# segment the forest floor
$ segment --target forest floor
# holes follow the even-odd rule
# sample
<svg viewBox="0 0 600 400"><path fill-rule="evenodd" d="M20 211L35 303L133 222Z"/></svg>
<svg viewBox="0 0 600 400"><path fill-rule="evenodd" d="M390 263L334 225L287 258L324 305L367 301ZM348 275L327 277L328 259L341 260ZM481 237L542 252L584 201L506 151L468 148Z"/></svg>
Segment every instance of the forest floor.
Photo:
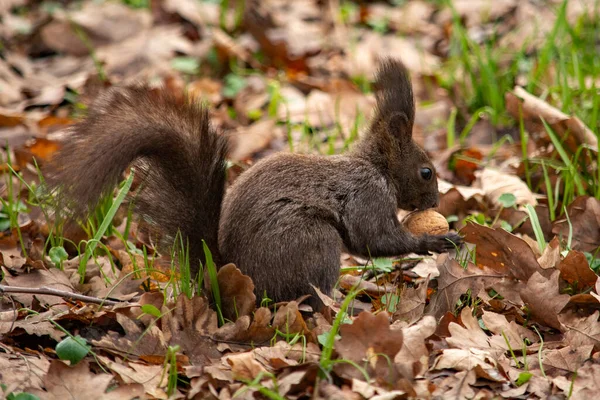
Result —
<svg viewBox="0 0 600 400"><path fill-rule="evenodd" d="M2 208L0 212L0 399L126 399L137 398L252 399L553 398L590 399L600 393L600 167L600 1L432 0L369 2L343 0L199 0L43 1L7 0L0 3L0 115ZM208 104L214 126L232 137L228 183L258 160L280 151L329 155L345 152L363 134L376 103L371 81L382 57L400 58L411 73L417 107L413 136L430 155L437 169L441 201L438 210L468 243L458 252L431 256L365 260L346 255L340 260L341 276L332 296L322 295L326 309L310 313L300 300L255 308L251 280L234 267L220 269L211 289L220 291L223 304L234 294L236 307L247 311L225 320L227 313L176 272L177 260L154 249L122 200L132 181L128 180L86 220L66 225L51 198L43 195L43 166L67 137L64 130L86 114L89 104L107 87L139 82L200 98Z"/></svg>

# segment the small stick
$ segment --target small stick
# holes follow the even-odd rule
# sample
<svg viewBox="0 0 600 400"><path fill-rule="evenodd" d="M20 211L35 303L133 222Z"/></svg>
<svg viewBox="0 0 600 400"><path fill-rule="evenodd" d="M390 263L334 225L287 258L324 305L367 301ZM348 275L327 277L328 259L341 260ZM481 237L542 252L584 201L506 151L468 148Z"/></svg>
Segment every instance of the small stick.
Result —
<svg viewBox="0 0 600 400"><path fill-rule="evenodd" d="M96 304L113 306L129 302L122 302L105 299L78 294L46 287L35 288L0 285L0 293L16 293L27 294L48 295L60 297L67 299L78 300L84 302Z"/></svg>

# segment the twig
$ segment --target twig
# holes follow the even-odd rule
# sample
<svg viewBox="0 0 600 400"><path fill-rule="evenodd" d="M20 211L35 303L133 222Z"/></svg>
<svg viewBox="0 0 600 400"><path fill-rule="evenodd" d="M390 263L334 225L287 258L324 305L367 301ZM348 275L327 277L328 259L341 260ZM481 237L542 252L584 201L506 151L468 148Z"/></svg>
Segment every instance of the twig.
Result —
<svg viewBox="0 0 600 400"><path fill-rule="evenodd" d="M105 299L78 294L55 289L46 287L35 288L0 285L0 293L15 293L28 294L47 295L61 297L67 299L76 300L89 303L113 306L129 302L126 301L122 302Z"/></svg>

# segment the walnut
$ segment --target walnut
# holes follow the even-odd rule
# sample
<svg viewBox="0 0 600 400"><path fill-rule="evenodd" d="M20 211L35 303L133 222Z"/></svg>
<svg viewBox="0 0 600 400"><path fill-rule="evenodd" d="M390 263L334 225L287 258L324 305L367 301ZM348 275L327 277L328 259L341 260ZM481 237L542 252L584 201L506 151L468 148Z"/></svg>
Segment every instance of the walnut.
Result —
<svg viewBox="0 0 600 400"><path fill-rule="evenodd" d="M432 209L421 211L417 211L409 214L404 218L402 222L406 229L414 235L418 236L423 234L438 235L442 235L448 233L449 229L449 225L444 216Z"/></svg>

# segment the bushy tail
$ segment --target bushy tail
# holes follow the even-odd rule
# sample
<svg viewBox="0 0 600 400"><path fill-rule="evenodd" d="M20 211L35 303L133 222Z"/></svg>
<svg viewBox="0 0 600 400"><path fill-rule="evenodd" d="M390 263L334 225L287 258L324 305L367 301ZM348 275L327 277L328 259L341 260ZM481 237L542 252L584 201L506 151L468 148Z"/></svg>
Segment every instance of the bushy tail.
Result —
<svg viewBox="0 0 600 400"><path fill-rule="evenodd" d="M49 189L58 190L60 200L78 216L85 216L93 210L102 196L112 191L121 178L124 170L135 161L135 173L143 179L141 188L135 199L136 211L168 237L174 238L179 230L189 242L191 259L194 267L203 253L201 239L205 240L214 255L218 254L217 242L218 228L225 183L227 140L210 126L207 109L191 101L178 99L164 91L151 92L147 87L114 88L101 95L91 107L87 118L72 128L72 135L61 150L52 160L47 171Z"/></svg>

